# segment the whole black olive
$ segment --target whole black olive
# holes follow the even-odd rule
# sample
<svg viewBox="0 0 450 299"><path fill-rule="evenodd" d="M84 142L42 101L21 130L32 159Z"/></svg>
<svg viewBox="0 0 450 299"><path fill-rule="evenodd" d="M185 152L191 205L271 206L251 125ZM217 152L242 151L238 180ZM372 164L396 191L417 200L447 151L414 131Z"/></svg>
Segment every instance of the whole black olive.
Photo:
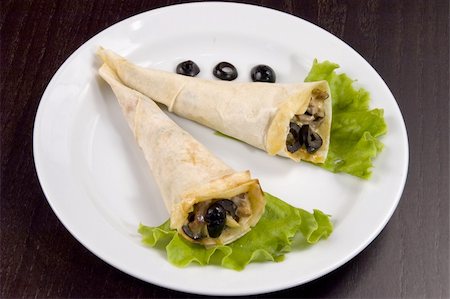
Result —
<svg viewBox="0 0 450 299"><path fill-rule="evenodd" d="M299 125L293 122L290 123L290 128L286 141L286 146L288 151L292 153L293 153L299 150L303 144L303 140L301 137L300 133L301 129Z"/></svg>
<svg viewBox="0 0 450 299"><path fill-rule="evenodd" d="M207 224L208 233L211 238L215 238L219 237L223 230L225 226L226 220L226 212L222 205L215 203L213 203L208 209L205 216L205 220Z"/></svg>
<svg viewBox="0 0 450 299"><path fill-rule="evenodd" d="M231 64L227 62L220 62L220 63L216 65L213 71L213 75L218 78L222 80L231 81L237 78L238 77L238 73L236 68Z"/></svg>
<svg viewBox="0 0 450 299"><path fill-rule="evenodd" d="M181 63L177 65L176 72L176 73L187 76L195 77L200 71L200 70L197 64L194 62L190 60L182 62Z"/></svg>
<svg viewBox="0 0 450 299"><path fill-rule="evenodd" d="M311 154L317 151L322 145L322 138L316 133L309 128L305 144L307 151L307 152Z"/></svg>
<svg viewBox="0 0 450 299"><path fill-rule="evenodd" d="M261 64L256 66L252 68L251 73L251 77L254 82L260 82L275 83L276 79L276 75L273 69L270 67L266 65Z"/></svg>
<svg viewBox="0 0 450 299"><path fill-rule="evenodd" d="M236 204L232 201L228 199L221 199L215 202L215 203L219 204L225 209L227 213L229 213L234 220L239 221L239 217L236 214L237 208Z"/></svg>

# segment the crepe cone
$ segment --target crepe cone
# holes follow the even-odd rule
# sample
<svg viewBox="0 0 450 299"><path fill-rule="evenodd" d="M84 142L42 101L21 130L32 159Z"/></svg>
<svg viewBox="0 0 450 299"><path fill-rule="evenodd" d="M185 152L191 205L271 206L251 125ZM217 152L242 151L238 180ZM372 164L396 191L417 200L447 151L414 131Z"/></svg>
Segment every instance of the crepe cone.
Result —
<svg viewBox="0 0 450 299"><path fill-rule="evenodd" d="M264 150L271 155L280 155L288 157L296 161L305 160L317 163L323 163L326 159L328 153L332 112L330 96L324 102L325 117L316 131L323 140L322 146L315 153L310 153L304 148L292 153L287 150L286 143L290 121L296 115L301 115L305 113L313 96L313 90L319 90L331 95L327 81L292 84L252 83L229 82L213 80L206 80L184 76L172 73L144 68L134 65L112 51L101 48L98 53L102 59L117 75L120 80L127 86L138 91L152 99L167 106L168 110L181 116L192 120Z"/></svg>
<svg viewBox="0 0 450 299"><path fill-rule="evenodd" d="M228 199L240 194L248 192L248 196L251 208L251 215L239 219L239 227L233 228L226 228L218 238L207 237L195 242L207 245L230 243L246 233L257 223L264 211L265 200L257 179L252 179L249 171L236 172L216 157L189 134L177 125L152 101L146 96L123 85L109 67L104 64L99 71L100 76L110 85L120 105L137 142L141 149L158 185L170 216L171 228L175 229L187 239L194 241L183 232L182 226L186 223L188 215L193 209L194 205L201 202L216 199Z"/></svg>

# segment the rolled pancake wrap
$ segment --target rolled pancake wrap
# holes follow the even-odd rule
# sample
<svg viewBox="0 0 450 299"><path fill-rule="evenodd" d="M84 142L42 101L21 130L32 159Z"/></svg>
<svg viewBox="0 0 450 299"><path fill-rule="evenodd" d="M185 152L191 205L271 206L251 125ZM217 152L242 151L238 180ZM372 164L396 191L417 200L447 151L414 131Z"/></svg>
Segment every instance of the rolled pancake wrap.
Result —
<svg viewBox="0 0 450 299"><path fill-rule="evenodd" d="M237 172L228 166L215 156L189 134L173 122L154 102L144 95L123 85L108 66L104 64L99 71L100 76L110 85L122 109L129 126L134 134L136 140L143 152L154 178L158 185L166 207L170 215L170 226L190 241L206 245L225 244L232 242L246 233L258 222L264 211L265 201L261 188L257 179L252 179L249 171ZM240 218L237 227L226 227L218 238L212 238L208 236L200 240L194 240L185 234L183 228L190 214L196 204L217 199L228 199L247 192L251 214Z"/></svg>
<svg viewBox="0 0 450 299"><path fill-rule="evenodd" d="M103 61L111 67L124 84L146 95L152 99L167 106L168 110L178 115L192 120L266 151L270 155L279 155L288 157L296 161L304 160L322 164L326 159L329 146L332 111L330 90L327 81L291 84L257 83L246 83L211 80L205 80L162 71L144 68L133 64L110 50L100 48L98 52ZM290 122L295 115L301 115L306 112L316 90L327 93L328 97L323 103L323 108L325 115L316 131L322 139L322 145L317 151L310 153L303 147L293 153L287 150L286 142L290 127Z"/></svg>

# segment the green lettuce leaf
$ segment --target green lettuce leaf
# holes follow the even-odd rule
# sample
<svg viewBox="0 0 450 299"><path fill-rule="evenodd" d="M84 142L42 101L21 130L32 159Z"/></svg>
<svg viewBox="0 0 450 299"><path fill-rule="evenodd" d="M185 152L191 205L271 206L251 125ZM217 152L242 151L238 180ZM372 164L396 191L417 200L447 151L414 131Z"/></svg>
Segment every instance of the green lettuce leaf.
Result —
<svg viewBox="0 0 450 299"><path fill-rule="evenodd" d="M320 63L315 59L313 65L308 75L305 80L307 82L325 80L329 83L332 97L332 113L333 111L330 138L330 145L327 160L322 164L317 164L331 172L344 172L365 179L369 179L372 172L373 160L383 148L383 144L377 138L387 132L387 126L384 119L383 110L379 109L369 110L370 95L364 88L356 89L352 86L354 81L345 74L337 74L335 71L340 65L327 61Z"/></svg>
<svg viewBox="0 0 450 299"><path fill-rule="evenodd" d="M258 262L269 261L278 262L284 260L284 255L294 249L314 244L322 239L326 239L333 232L333 226L328 215L316 210L311 213L302 209L296 208L265 192L267 202L264 214L256 226L244 236L230 244L206 248L202 245L194 244L183 239L175 230L171 230L168 221L158 227L151 227L140 224L138 231L142 236L142 241L145 245L156 248L165 249L169 262L178 267L185 267L192 263L197 263L201 265L213 264L236 270L242 270L251 262Z"/></svg>

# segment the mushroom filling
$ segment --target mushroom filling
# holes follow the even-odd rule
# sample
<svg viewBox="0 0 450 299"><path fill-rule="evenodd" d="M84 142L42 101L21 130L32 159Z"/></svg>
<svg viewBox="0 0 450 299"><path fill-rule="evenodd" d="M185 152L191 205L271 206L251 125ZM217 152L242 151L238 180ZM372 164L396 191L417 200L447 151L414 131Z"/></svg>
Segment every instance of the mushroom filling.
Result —
<svg viewBox="0 0 450 299"><path fill-rule="evenodd" d="M242 218L250 216L251 214L250 204L247 193L243 193L228 199L214 199L194 204L193 211L189 213L186 222L182 228L185 234L190 238L197 241L207 237L213 238L217 238L228 228L235 228L240 226L239 222Z"/></svg>
<svg viewBox="0 0 450 299"><path fill-rule="evenodd" d="M312 92L312 96L308 107L305 113L300 115L296 115L290 120L289 129L286 139L286 148L290 153L294 153L301 149L303 145L307 152L311 154L317 151L322 145L323 141L317 131L323 121L325 116L324 101L329 97L328 93L315 88Z"/></svg>

